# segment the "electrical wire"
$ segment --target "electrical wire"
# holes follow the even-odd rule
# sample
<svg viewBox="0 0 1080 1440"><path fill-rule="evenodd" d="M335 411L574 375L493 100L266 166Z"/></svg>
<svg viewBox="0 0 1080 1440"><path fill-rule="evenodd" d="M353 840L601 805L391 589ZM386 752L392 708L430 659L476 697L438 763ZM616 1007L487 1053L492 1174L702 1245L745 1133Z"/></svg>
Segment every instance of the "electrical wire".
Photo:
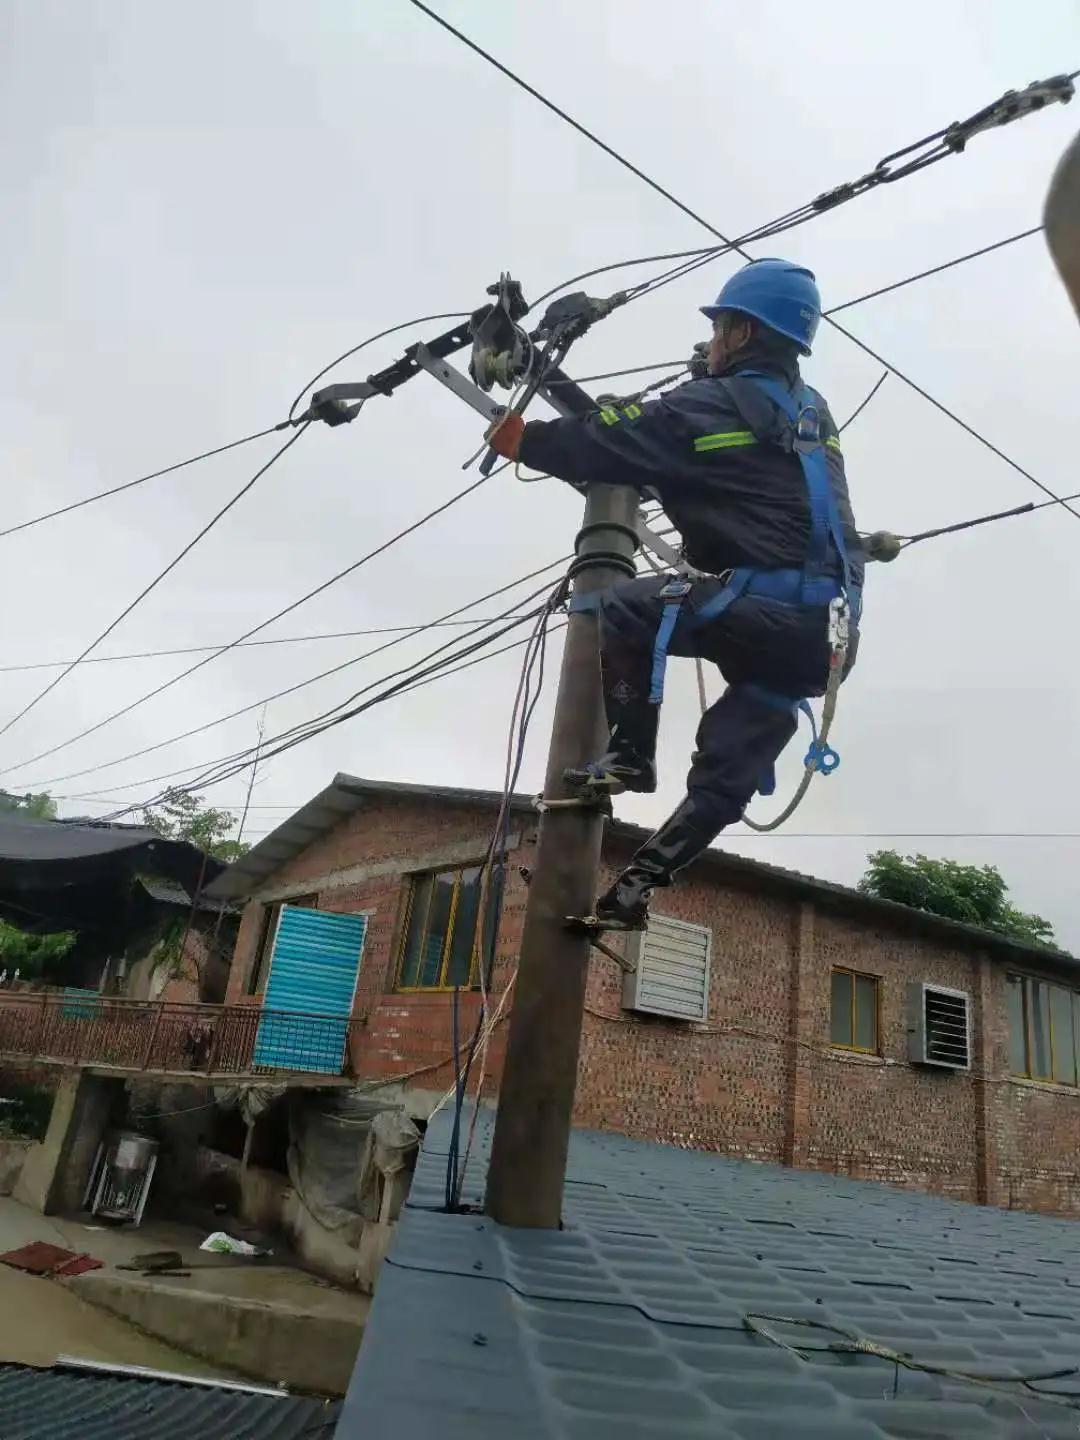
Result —
<svg viewBox="0 0 1080 1440"><path fill-rule="evenodd" d="M302 724L290 727L264 744L262 755L264 761L322 733L393 697L458 672L527 642L516 641L498 649L476 654L520 625L534 619L543 607L515 617L503 628L469 644L454 653L428 663L447 649L452 641L440 646L409 666L382 679L396 681L377 694L339 714L335 714L347 701ZM183 786L169 786L169 794L195 793L240 773L252 763L253 746L208 765L184 767L183 773L200 767L202 772ZM160 794L100 818L110 820L160 802ZM374 687L368 686L348 699L355 699ZM115 788L134 788L134 785L120 785ZM151 784L152 779L138 783Z"/></svg>
<svg viewBox="0 0 1080 1440"><path fill-rule="evenodd" d="M244 632L235 639L99 721L74 735L22 761L0 768L0 775L24 767L52 755L97 731L156 697L260 632L380 555L465 498L485 483L488 477L482 476L360 558L305 594ZM37 697L39 699L64 678L65 671ZM292 444L311 424L308 420L288 444ZM14 722L0 730L0 735ZM105 631L95 645L109 632Z"/></svg>
<svg viewBox="0 0 1080 1440"><path fill-rule="evenodd" d="M559 558L463 604L432 621L420 623L407 632L306 679L207 722L116 758L16 788L34 790L108 769L190 738L285 697L399 645L433 628L442 627L464 611L493 599L567 562L570 557ZM487 619L472 617L460 623L473 625L475 633L506 618L506 613ZM533 595L514 604L528 603Z"/></svg>
<svg viewBox="0 0 1080 1440"><path fill-rule="evenodd" d="M425 628L419 621L408 624L371 627L341 632L321 632L307 635L256 640L239 644L235 648L253 648L303 644L321 641L370 637L378 635L415 633L419 628ZM91 656L81 663L86 665L112 663L195 654L206 654L221 649L221 642L214 644L160 649L105 656ZM0 673L14 673L45 669L58 669L72 662L66 660L40 661L17 664L0 665ZM466 619L429 622L431 626L457 627L475 623L476 617Z"/></svg>
<svg viewBox="0 0 1080 1440"><path fill-rule="evenodd" d="M565 598L565 580L551 595L528 640L511 714L500 805L483 866L476 930L482 951L478 971L480 1003L476 1022L464 1063L439 1107L453 1094L455 1106L447 1158L446 1209L459 1210L486 1074L488 1041L502 1014L517 976L516 965L493 1013L488 1019L488 995L493 977L507 853L512 798L520 773L529 726L543 688L545 651L550 615ZM459 1167L458 1156L461 1123L471 1068L478 1053L480 1058L476 1093L464 1154ZM452 1003L457 1024L458 992L455 987Z"/></svg>
<svg viewBox="0 0 1080 1440"><path fill-rule="evenodd" d="M407 672L414 669L417 662L395 673L405 676L373 699L354 706L350 703L373 687L367 686L356 692L345 701L308 721L283 731L270 742L277 748L265 751L268 759L347 721L369 708L403 689L412 688L418 679L429 677L442 670L445 665L471 655L494 640L501 638L518 626L534 618L538 611L534 610L521 615L516 615L502 628L411 675ZM437 647L422 659L427 661L447 650L454 640ZM206 783L216 783L219 776ZM247 768L245 763L238 768Z"/></svg>
<svg viewBox="0 0 1080 1440"><path fill-rule="evenodd" d="M134 488L152 480L237 448L289 427L290 421L285 421L275 425L145 475L133 480L97 493L1 530L0 539L114 495Z"/></svg>
<svg viewBox="0 0 1080 1440"><path fill-rule="evenodd" d="M884 370L869 392L856 408L838 428L838 434L842 434L872 401L888 378L889 370Z"/></svg>
<svg viewBox="0 0 1080 1440"><path fill-rule="evenodd" d="M959 265L1043 232L1044 226L1040 224L1018 233L892 283L863 294L823 312L825 316L831 316L845 310L905 287L923 279L949 270Z"/></svg>
<svg viewBox="0 0 1080 1440"><path fill-rule="evenodd" d="M858 181L843 185L758 231L758 236L779 233L779 227L790 227L836 206L878 184L889 183L963 149L966 139L992 125L1003 124L1025 111L1015 106L1016 96L1012 96L1013 110L1003 109L999 100L963 122L956 123L884 158L876 168ZM421 0L408 0L414 6L658 194L747 260L755 258L745 250L746 241L731 239L682 200L444 18ZM1007 454L828 314L823 319L963 428L970 435L1079 519L1080 514ZM938 147L894 170L890 163L927 147ZM679 276L671 275L637 288L642 292ZM1071 82L1080 71L1060 78ZM708 257L691 262L691 269Z"/></svg>
<svg viewBox="0 0 1080 1440"><path fill-rule="evenodd" d="M826 316L826 321L868 355L875 360L951 420L984 447L1045 494L1050 497L1053 503L1063 506L1071 515L1080 520L1080 513L1068 503L1066 497L1059 496L1028 470L942 402L837 321Z"/></svg>
<svg viewBox="0 0 1080 1440"><path fill-rule="evenodd" d="M297 407L311 388L322 378L338 365L373 343L407 328L440 320L458 319L467 318L470 312L443 312L422 316L390 327L367 338L340 355L324 367L303 386L291 404L288 412L289 422L293 422L293 418Z"/></svg>
<svg viewBox="0 0 1080 1440"><path fill-rule="evenodd" d="M29 713L50 693L150 594L214 527L252 488L257 482L307 431L310 422L302 425L199 531L168 564L106 627L91 643L14 716L0 727L0 736L8 732L15 724ZM0 767L0 773L6 773L16 766Z"/></svg>

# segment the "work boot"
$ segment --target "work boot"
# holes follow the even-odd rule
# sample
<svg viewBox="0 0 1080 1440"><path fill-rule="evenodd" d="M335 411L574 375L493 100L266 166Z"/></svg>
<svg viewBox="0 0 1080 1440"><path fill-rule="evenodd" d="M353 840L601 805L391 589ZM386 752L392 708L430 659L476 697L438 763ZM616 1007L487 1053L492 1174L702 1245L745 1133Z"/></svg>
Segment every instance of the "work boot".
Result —
<svg viewBox="0 0 1080 1440"><path fill-rule="evenodd" d="M637 793L654 793L657 782L654 758L656 745L659 707L639 698L620 702L608 695L606 707L611 728L607 750L599 759L579 768L568 769L564 774L565 781L573 787L596 794L615 795L627 790Z"/></svg>
<svg viewBox="0 0 1080 1440"><path fill-rule="evenodd" d="M715 837L719 827L692 799L687 798L656 833L647 840L615 882L597 901L593 918L599 927L616 930L644 930L647 924L649 902L654 889L669 886L675 875L698 856Z"/></svg>

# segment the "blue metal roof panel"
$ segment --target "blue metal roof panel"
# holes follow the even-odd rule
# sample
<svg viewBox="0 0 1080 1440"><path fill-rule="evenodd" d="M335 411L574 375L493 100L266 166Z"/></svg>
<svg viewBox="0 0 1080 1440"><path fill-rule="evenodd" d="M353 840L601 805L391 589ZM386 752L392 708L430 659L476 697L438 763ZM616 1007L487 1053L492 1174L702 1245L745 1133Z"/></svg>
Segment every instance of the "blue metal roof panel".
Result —
<svg viewBox="0 0 1080 1440"><path fill-rule="evenodd" d="M413 1440L518 1435L534 1440L633 1440L638 1437L840 1440L981 1436L988 1440L1040 1440L1080 1434L1080 1227L1073 1221L988 1209L857 1181L636 1142L603 1132L573 1132L562 1232L511 1230L481 1216L440 1214L450 1122L441 1114L429 1130L410 1199L383 1274L337 1434L340 1440ZM832 1325L937 1367L1017 1376L1057 1369L1074 1373L1046 1384L1075 1397L1076 1411L1049 1403L1016 1383L997 1391L865 1354L839 1354L827 1348L840 1338L818 1325ZM480 1197L492 1119L484 1112L477 1126L479 1153L464 1193ZM789 1350L747 1330L747 1316L759 1313L808 1322L810 1327L768 1322Z"/></svg>
<svg viewBox="0 0 1080 1440"><path fill-rule="evenodd" d="M59 1366L43 1370L19 1365L0 1365L0 1435L6 1440L194 1440L323 1440L330 1440L340 1405L302 1397L276 1396L179 1381L72 1371Z"/></svg>

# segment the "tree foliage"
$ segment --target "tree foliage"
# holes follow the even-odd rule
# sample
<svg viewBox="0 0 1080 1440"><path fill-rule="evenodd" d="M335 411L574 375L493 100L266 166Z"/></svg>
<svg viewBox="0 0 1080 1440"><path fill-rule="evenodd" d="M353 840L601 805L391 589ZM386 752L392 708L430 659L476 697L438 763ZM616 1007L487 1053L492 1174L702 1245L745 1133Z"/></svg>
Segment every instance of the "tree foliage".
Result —
<svg viewBox="0 0 1080 1440"><path fill-rule="evenodd" d="M60 962L75 945L76 932L66 931L38 935L26 932L0 919L0 970L7 970L11 976L18 969L22 980L34 978L56 979L60 969Z"/></svg>
<svg viewBox="0 0 1080 1440"><path fill-rule="evenodd" d="M0 790L0 813L10 813L15 812L35 818L46 819L55 819L57 814L56 802L46 793L30 794L19 796Z"/></svg>
<svg viewBox="0 0 1080 1440"><path fill-rule="evenodd" d="M226 838L237 822L232 812L205 805L202 797L179 790L170 790L165 793L157 806L144 808L142 812L143 822L164 838L187 841L228 864L248 852L249 845Z"/></svg>
<svg viewBox="0 0 1080 1440"><path fill-rule="evenodd" d="M955 861L931 859L923 855L903 856L892 850L881 850L868 855L868 868L858 887L864 894L897 902L950 919L977 926L1024 943L1057 948L1052 926L1040 916L1023 912L1009 902L1006 882L996 867L967 865Z"/></svg>
<svg viewBox="0 0 1080 1440"><path fill-rule="evenodd" d="M47 934L31 934L0 919L0 970L7 970L10 976L17 969L22 979L37 978L54 978L58 971L59 963L75 944L75 932L66 931ZM15 813L39 819L56 819L57 803L46 793L16 795L0 790L0 813Z"/></svg>

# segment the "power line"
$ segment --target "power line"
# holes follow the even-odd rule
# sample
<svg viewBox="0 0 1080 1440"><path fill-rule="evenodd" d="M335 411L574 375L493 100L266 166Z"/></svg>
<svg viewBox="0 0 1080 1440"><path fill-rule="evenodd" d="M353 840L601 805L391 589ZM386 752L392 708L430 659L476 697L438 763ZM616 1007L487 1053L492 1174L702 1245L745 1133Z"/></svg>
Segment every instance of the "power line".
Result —
<svg viewBox="0 0 1080 1440"><path fill-rule="evenodd" d="M71 772L16 787L35 791L51 784L59 783L120 765L189 738L232 720L327 678L446 622L463 611L496 598L524 583L568 562L571 556L564 556L457 607L434 621L423 623L385 643L275 693L261 698L213 720L109 761L102 762ZM474 633L507 618L505 614L481 621L475 617L462 623L475 625Z"/></svg>
<svg viewBox="0 0 1080 1440"><path fill-rule="evenodd" d="M304 636L285 637L244 642L233 648L256 648L283 645L293 645L328 640L360 638L376 635L412 632L424 627L417 621L412 624L373 627L341 632L322 632ZM88 665L207 653L220 650L223 645L217 644L160 649L115 655L90 657L81 663ZM72 662L66 660L0 665L0 674L59 668ZM432 626L461 626L475 623L476 617L468 619L430 622Z"/></svg>
<svg viewBox="0 0 1080 1440"><path fill-rule="evenodd" d="M1060 505L1080 521L1080 513L1067 502L1067 498L1058 495L1028 470L942 402L837 321L826 316L826 320L837 330L951 420L993 454L1004 462L1050 498L1053 503Z"/></svg>
<svg viewBox="0 0 1080 1440"><path fill-rule="evenodd" d="M865 397L851 414L838 428L838 434L843 433L871 402L887 379L889 372L885 370Z"/></svg>
<svg viewBox="0 0 1080 1440"><path fill-rule="evenodd" d="M466 318L470 312L443 312L415 318L390 327L369 337L341 354L322 369L303 386L289 408L289 422L294 423L293 419L296 409L308 391L322 378L338 365L368 346L390 335L415 326L440 320Z"/></svg>
<svg viewBox="0 0 1080 1440"><path fill-rule="evenodd" d="M136 479L89 496L0 531L0 538L16 533L116 494L132 489L149 481L229 451L289 427L290 422L286 421L273 426L142 476Z"/></svg>
<svg viewBox="0 0 1080 1440"><path fill-rule="evenodd" d="M270 750L264 747L262 756L270 758L322 733L389 699L456 673L527 643L531 636L479 655L474 654L517 627L535 618L546 607L539 607L533 611L516 617L504 628L418 671L415 668L447 648L445 643L409 667L416 673L409 675L401 670L384 679L405 675L378 694L339 715L329 712L282 732L271 741L277 748ZM181 787L169 787L175 792L195 793L239 774L250 765L253 747L204 766L202 773ZM110 820L157 802L161 797L155 796L148 800L129 805L123 810L101 818ZM115 788L135 788L126 784Z"/></svg>
<svg viewBox="0 0 1080 1440"><path fill-rule="evenodd" d="M206 535L248 492L285 452L297 442L310 426L308 422L302 425L199 531L168 564L109 624L92 642L11 719L0 728L0 737L32 710L53 690L149 595ZM0 773L7 773L15 766L0 768Z"/></svg>
<svg viewBox="0 0 1080 1440"><path fill-rule="evenodd" d="M564 121L681 211L746 259L752 259L741 241L733 240L645 172L420 0L409 0L414 6ZM859 181L818 198L817 206L828 202L827 208L842 203L875 183L887 183L961 149L964 137L992 124L1005 123L1006 116L996 120L990 118L996 106L987 107L971 120L938 132L888 157L873 171ZM1080 514L1012 458L833 318L826 313L823 319L954 421L998 457L1079 519ZM938 144L938 150L889 174L888 162L922 148L928 144ZM793 211L774 224L793 223L801 212ZM1070 82L1079 71L1062 78Z"/></svg>
<svg viewBox="0 0 1080 1440"><path fill-rule="evenodd" d="M313 589L246 631L235 639L115 712L65 740L16 764L0 768L0 775L29 765L54 754L93 733L144 704L239 645L363 566L479 488L489 477L481 477ZM70 666L36 698L41 698L74 667ZM288 444L292 444L311 424L308 420Z"/></svg>
<svg viewBox="0 0 1080 1440"><path fill-rule="evenodd" d="M1018 233L892 283L875 289L823 312L827 317L907 286L918 281L949 270L959 265L1043 232L1044 228L1041 224Z"/></svg>

